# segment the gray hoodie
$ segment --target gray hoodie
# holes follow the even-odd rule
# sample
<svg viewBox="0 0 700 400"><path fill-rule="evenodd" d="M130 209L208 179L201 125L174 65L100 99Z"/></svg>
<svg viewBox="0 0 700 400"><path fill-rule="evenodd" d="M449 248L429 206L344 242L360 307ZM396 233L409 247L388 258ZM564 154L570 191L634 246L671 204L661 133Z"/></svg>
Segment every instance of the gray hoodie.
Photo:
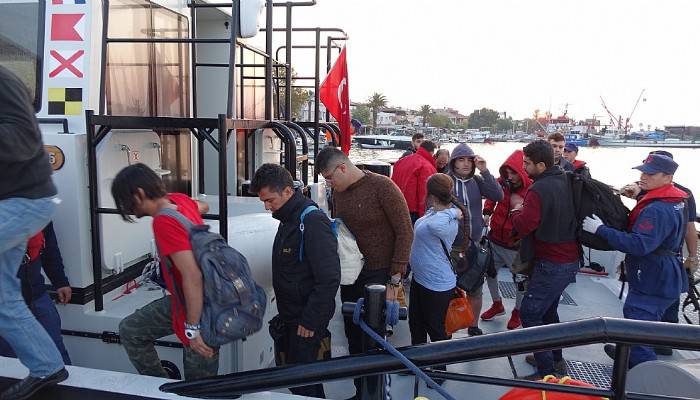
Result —
<svg viewBox="0 0 700 400"><path fill-rule="evenodd" d="M467 144L459 144L452 152L448 166L450 171L449 174L453 179L455 184L455 196L464 204L467 209L471 228L471 236L472 240L476 241L480 240L484 225L482 213L482 208L483 204L482 199L486 198L497 202L502 200L504 195L501 187L497 182L494 176L487 170L480 175L475 175L476 168L474 168L470 176L464 178L456 176L453 170L454 162L457 158L464 157L474 157L475 153ZM455 246L463 244L463 235L462 224L460 224L460 229L455 240Z"/></svg>

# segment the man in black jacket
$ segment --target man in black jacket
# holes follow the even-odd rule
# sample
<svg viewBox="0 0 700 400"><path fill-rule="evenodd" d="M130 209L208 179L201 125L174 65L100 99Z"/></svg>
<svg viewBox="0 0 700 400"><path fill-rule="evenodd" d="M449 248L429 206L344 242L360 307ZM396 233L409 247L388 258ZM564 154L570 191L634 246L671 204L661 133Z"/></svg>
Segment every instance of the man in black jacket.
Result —
<svg viewBox="0 0 700 400"><path fill-rule="evenodd" d="M335 309L335 298L340 282L340 263L337 251L337 241L329 220L316 204L294 188L291 174L281 166L273 164L264 164L256 172L251 184L251 189L280 222L273 246L272 265L273 286L277 300L278 315L274 324L271 320L271 331L278 354L282 348L285 355L285 360L276 359L278 365L313 362L317 360L321 349L322 340L329 337L327 328ZM293 394L325 398L322 384L290 388Z"/></svg>
<svg viewBox="0 0 700 400"><path fill-rule="evenodd" d="M29 376L6 389L0 396L3 400L28 399L41 388L65 380L69 374L64 367L61 355L50 337L31 313L22 297L20 281L17 275L28 239L47 225L55 208L54 196L57 192L51 178L51 170L28 90L18 77L5 68L0 67L0 334L15 350L19 359L29 370Z"/></svg>
<svg viewBox="0 0 700 400"><path fill-rule="evenodd" d="M51 337L61 354L65 364L70 365L71 361L61 335L61 320L55 305L48 293L46 283L42 271L46 274L56 292L58 301L62 304L68 304L72 296L72 290L64 271L64 265L52 222L44 230L31 238L27 246L27 251L20 267L19 274L23 298L33 314ZM16 357L16 353L4 339L0 338L0 355L7 357Z"/></svg>

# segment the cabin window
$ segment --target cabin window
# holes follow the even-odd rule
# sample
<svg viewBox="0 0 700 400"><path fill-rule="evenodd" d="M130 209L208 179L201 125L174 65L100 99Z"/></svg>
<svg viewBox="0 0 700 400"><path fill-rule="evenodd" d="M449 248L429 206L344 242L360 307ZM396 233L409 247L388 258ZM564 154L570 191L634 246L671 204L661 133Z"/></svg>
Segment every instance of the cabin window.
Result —
<svg viewBox="0 0 700 400"><path fill-rule="evenodd" d="M190 117L190 60L188 43L109 43L107 47L106 90L106 97L107 114L114 115L149 116ZM189 27L187 17L144 0L111 0L110 7L108 34L109 38L189 38Z"/></svg>
<svg viewBox="0 0 700 400"><path fill-rule="evenodd" d="M36 111L40 110L41 98L41 76L42 70L41 57L43 53L44 31L44 16L45 2L41 0L3 0L0 4L0 65L7 68L17 75L29 88Z"/></svg>

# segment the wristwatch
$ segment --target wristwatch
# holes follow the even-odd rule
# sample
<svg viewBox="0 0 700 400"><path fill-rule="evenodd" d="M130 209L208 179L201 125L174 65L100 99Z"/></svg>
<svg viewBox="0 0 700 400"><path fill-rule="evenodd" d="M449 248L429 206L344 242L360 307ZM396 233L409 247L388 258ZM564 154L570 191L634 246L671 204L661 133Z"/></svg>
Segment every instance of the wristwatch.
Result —
<svg viewBox="0 0 700 400"><path fill-rule="evenodd" d="M185 326L185 335L188 339L192 340L200 335L200 324L188 324L186 321Z"/></svg>

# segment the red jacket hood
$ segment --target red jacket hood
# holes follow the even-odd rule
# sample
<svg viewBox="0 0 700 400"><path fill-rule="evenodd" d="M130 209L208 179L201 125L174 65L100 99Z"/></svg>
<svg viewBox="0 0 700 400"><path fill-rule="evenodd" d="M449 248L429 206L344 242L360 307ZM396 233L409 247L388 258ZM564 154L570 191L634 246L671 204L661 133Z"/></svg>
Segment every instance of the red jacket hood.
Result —
<svg viewBox="0 0 700 400"><path fill-rule="evenodd" d="M415 155L420 156L425 159L434 167L436 166L436 162L432 154L431 154L427 151L421 147L419 147Z"/></svg>
<svg viewBox="0 0 700 400"><path fill-rule="evenodd" d="M427 187L426 184L429 177L437 172L435 166L435 161L430 153L420 147L415 154L401 158L394 166L391 178L403 194L410 212L414 212L421 216L424 214L426 206Z"/></svg>
<svg viewBox="0 0 700 400"><path fill-rule="evenodd" d="M500 176L498 180L504 191L504 199L496 203L490 200L485 201L484 212L492 214L490 225L489 238L497 244L511 248L515 247L515 242L521 238L513 235L513 228L510 211L512 209L510 185L505 184L507 177L505 166L513 169L520 177L523 185L514 193L524 198L526 192L532 184L532 180L528 176L523 167L523 159L524 155L522 150L516 150L508 157L499 169Z"/></svg>
<svg viewBox="0 0 700 400"><path fill-rule="evenodd" d="M515 150L504 162L499 169L500 176L498 180L502 183L506 181L507 175L504 167L508 167L515 171L520 177L523 185L515 192L523 197L524 194L532 184L532 181L524 170L523 163L524 154L522 150Z"/></svg>
<svg viewBox="0 0 700 400"><path fill-rule="evenodd" d="M630 213L629 217L628 228L631 230L642 210L650 203L656 200L667 202L678 202L688 197L687 193L676 187L671 183L647 192L637 203Z"/></svg>

